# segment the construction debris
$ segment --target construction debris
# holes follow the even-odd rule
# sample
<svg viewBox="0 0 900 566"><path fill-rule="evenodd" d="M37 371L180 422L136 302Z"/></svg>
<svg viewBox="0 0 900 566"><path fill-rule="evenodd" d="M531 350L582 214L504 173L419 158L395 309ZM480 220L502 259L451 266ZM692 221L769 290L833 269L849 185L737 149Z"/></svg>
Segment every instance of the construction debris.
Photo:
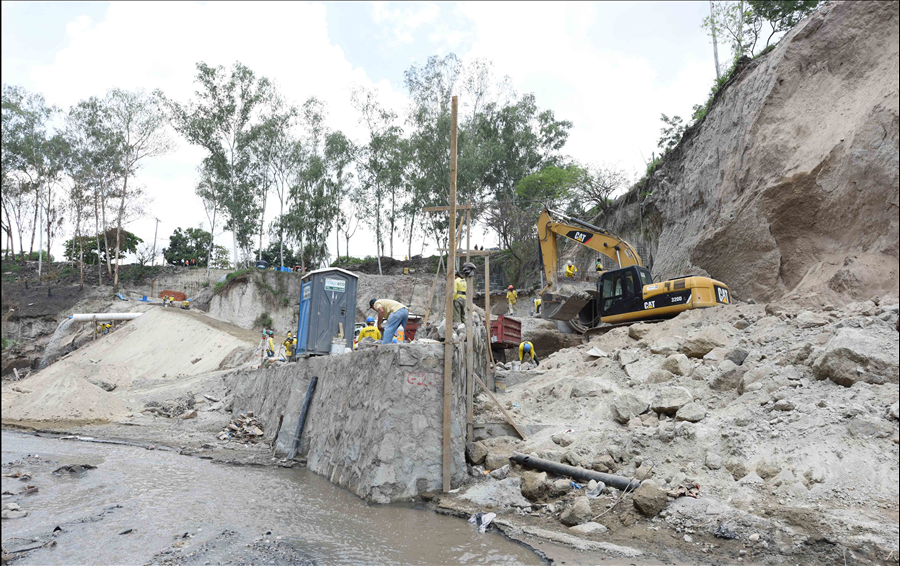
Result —
<svg viewBox="0 0 900 566"><path fill-rule="evenodd" d="M252 411L240 414L237 419L231 421L224 430L217 435L218 440L232 440L255 443L262 439L264 432L261 423L258 422Z"/></svg>

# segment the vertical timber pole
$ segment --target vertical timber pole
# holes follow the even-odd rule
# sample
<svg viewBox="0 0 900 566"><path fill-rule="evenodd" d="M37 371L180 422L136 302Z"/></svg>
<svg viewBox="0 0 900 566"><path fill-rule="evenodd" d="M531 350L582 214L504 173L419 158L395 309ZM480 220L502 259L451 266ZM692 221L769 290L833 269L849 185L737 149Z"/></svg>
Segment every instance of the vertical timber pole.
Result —
<svg viewBox="0 0 900 566"><path fill-rule="evenodd" d="M472 319L474 284L474 277L468 276L467 283L465 320L466 328L466 389L467 433L466 438L468 442L474 442L473 427L473 409L474 381L473 377L474 367L474 337ZM471 247L470 238L470 209L466 209L466 234L467 238L466 257L467 262L471 261L470 251Z"/></svg>
<svg viewBox="0 0 900 566"><path fill-rule="evenodd" d="M491 319L490 296L490 256L485 254L485 325L487 334L486 355L486 362L485 383L489 388L494 389L494 385L492 376L491 359Z"/></svg>
<svg viewBox="0 0 900 566"><path fill-rule="evenodd" d="M449 207L448 262L446 285L445 316L445 342L444 365L443 403L442 490L445 494L451 490L451 412L452 380L453 355L454 351L452 315L453 311L454 281L454 271L451 266L455 266L456 238L456 203L457 159L457 124L458 102L457 96L453 96L451 110L450 187Z"/></svg>

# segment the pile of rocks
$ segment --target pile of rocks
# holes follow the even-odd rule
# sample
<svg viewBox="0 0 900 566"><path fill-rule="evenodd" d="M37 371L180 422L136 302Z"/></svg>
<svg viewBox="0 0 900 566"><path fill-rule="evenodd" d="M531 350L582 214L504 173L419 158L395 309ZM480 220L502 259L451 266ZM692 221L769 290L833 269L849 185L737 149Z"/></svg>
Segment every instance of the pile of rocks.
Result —
<svg viewBox="0 0 900 566"><path fill-rule="evenodd" d="M217 435L217 439L227 441L232 440L255 443L262 439L264 432L262 426L255 417L253 411L249 411L241 414L227 425L224 430Z"/></svg>

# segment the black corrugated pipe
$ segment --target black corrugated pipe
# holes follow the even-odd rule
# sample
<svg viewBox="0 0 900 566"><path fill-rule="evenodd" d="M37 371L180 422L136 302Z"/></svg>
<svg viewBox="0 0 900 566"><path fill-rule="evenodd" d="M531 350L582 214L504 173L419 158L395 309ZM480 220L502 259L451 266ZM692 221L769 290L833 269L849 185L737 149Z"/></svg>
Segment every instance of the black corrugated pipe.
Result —
<svg viewBox="0 0 900 566"><path fill-rule="evenodd" d="M611 487L621 490L633 490L640 486L639 480L594 471L555 462L516 452L510 459L522 465L553 473L560 476L568 476L586 482L592 480L602 482Z"/></svg>
<svg viewBox="0 0 900 566"><path fill-rule="evenodd" d="M290 453L287 459L293 459L296 455L300 447L302 435L311 401L317 382L317 376L312 376L310 381L305 399L301 411L297 431L295 438L294 444Z"/></svg>

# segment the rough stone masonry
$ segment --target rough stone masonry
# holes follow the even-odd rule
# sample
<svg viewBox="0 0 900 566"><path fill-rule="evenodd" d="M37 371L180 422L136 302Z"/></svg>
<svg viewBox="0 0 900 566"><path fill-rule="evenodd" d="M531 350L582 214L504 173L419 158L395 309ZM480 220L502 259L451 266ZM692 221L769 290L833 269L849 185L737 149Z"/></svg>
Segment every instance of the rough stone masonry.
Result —
<svg viewBox="0 0 900 566"><path fill-rule="evenodd" d="M298 454L306 457L308 469L372 502L386 503L411 499L419 493L441 488L444 345L439 343L406 343L362 348L350 354L307 358L275 368L243 371L235 374L234 413L252 411L263 424L267 440L274 442L276 456L287 456L295 440L300 414L311 376L318 376L318 382L307 418ZM462 344L455 347L451 426L452 484L457 485L467 476L464 455L465 417L465 366Z"/></svg>

